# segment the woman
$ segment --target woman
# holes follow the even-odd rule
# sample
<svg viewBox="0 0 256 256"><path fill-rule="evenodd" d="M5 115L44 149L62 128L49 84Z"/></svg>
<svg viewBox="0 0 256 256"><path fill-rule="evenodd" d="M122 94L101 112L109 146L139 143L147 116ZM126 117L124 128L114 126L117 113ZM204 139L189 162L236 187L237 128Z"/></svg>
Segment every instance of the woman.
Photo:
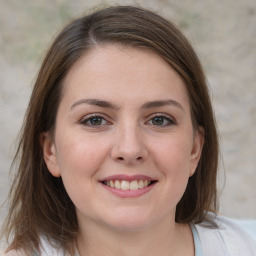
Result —
<svg viewBox="0 0 256 256"><path fill-rule="evenodd" d="M10 193L11 205L4 229L5 236L12 238L5 255L182 255L245 255L255 255L256 249L255 240L228 219L217 217L216 179L218 162L218 141L213 113L202 68L195 53L187 40L175 26L158 15L144 9L128 6L107 8L73 21L58 36L47 53L37 78L28 108L16 158L19 162L19 169Z"/></svg>

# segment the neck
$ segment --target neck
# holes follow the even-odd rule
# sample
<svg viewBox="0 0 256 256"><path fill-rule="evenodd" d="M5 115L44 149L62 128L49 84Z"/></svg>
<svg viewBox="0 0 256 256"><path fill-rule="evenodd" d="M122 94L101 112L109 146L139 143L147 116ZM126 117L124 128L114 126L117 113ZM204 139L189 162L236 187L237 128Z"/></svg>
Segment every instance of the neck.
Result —
<svg viewBox="0 0 256 256"><path fill-rule="evenodd" d="M149 228L145 228L140 230L126 231L128 230L115 230L97 225L94 223L86 223L86 228L80 225L80 230L77 242L78 249L81 256L115 256L119 255L126 256L142 256L140 255L154 256L158 255L165 256L170 256L174 255L177 256L181 255L186 256L194 256L194 247L193 236L188 224L178 224L169 220L168 222L163 221L163 222Z"/></svg>

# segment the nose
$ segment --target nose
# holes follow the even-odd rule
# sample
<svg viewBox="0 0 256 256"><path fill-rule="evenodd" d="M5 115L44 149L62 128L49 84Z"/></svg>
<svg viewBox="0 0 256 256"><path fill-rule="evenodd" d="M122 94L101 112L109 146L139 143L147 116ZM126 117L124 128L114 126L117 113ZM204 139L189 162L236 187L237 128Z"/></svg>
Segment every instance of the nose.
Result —
<svg viewBox="0 0 256 256"><path fill-rule="evenodd" d="M146 146L144 143L143 135L140 132L138 128L136 128L129 126L131 127L120 128L115 137L114 145L111 152L111 156L113 160L121 163L130 164L137 164L145 161L148 156L148 151Z"/></svg>

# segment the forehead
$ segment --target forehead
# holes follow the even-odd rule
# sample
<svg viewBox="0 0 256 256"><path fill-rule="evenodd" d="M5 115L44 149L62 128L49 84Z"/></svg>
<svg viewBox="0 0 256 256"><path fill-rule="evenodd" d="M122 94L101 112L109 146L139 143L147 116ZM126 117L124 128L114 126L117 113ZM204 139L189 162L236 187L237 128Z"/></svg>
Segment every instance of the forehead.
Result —
<svg viewBox="0 0 256 256"><path fill-rule="evenodd" d="M105 45L94 47L83 55L72 67L69 71L63 83L63 96L68 94L74 97L85 96L90 96L113 97L119 94L125 93L127 97L134 98L135 95L139 95L146 100L153 100L149 98L163 97L168 93L179 96L183 102L188 100L187 90L183 80L165 60L156 54L149 50L141 49L119 45Z"/></svg>

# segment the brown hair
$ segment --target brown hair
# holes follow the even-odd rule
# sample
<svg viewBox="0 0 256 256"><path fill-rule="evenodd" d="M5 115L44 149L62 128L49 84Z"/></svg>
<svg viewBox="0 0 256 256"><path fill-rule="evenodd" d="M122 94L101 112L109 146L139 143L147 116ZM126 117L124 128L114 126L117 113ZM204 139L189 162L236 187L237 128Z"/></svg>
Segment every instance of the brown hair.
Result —
<svg viewBox="0 0 256 256"><path fill-rule="evenodd" d="M4 228L7 239L14 234L9 249L23 248L30 252L39 248L39 236L43 235L56 242L63 248L68 249L76 237L78 228L75 209L74 205L67 194L61 179L52 176L48 170L44 161L39 139L40 135L44 132L54 130L56 115L61 96L61 90L62 82L67 73L75 62L90 49L96 45L109 44L120 44L153 51L167 61L185 81L190 101L192 120L195 130L199 125L205 128L205 141L201 158L195 173L189 180L185 193L177 206L176 215L176 221L180 223L199 223L208 218L207 211L216 212L217 205L216 188L216 178L218 162L218 141L213 113L204 74L200 63L189 42L173 24L155 13L144 9L130 6L118 6L103 9L75 20L65 27L52 44L43 62L34 87L26 114L18 148L15 159L18 163L18 171L10 192L10 210Z"/></svg>

